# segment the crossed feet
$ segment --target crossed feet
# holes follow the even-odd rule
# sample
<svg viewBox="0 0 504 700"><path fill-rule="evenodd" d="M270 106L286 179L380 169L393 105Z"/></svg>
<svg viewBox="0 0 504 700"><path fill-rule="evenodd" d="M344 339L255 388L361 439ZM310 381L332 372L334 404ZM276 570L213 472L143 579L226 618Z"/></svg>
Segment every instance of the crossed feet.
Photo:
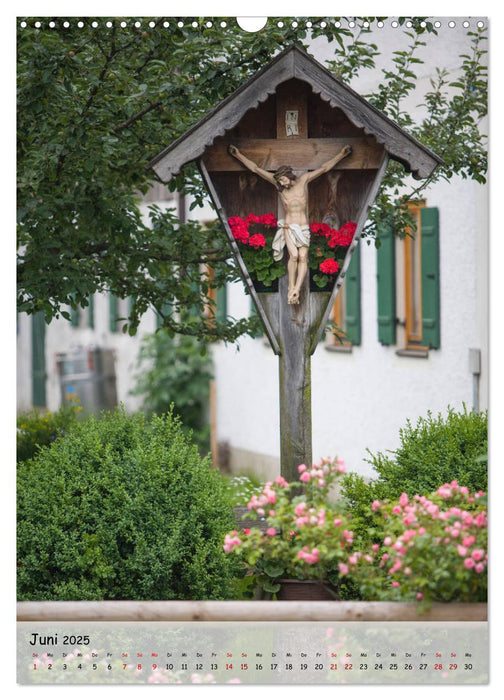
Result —
<svg viewBox="0 0 504 700"><path fill-rule="evenodd" d="M294 289L295 290L289 290L288 295L288 304L298 304L299 302L299 293L298 291Z"/></svg>

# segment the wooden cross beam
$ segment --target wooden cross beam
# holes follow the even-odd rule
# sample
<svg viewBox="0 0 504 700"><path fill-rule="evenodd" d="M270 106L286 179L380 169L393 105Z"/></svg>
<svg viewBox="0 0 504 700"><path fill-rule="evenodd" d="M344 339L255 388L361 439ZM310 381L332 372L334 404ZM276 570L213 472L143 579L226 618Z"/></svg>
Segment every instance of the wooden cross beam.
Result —
<svg viewBox="0 0 504 700"><path fill-rule="evenodd" d="M231 157L228 152L228 147L232 142L248 157L264 170L273 171L282 165L289 164L295 171L314 170L329 160L347 144L352 146L352 154L338 164L337 170L355 170L378 169L383 159L383 148L373 137L347 138L300 138L295 140L291 138L265 139L235 138L219 138L212 147L208 148L203 160L208 171L245 171L244 166L236 159Z"/></svg>

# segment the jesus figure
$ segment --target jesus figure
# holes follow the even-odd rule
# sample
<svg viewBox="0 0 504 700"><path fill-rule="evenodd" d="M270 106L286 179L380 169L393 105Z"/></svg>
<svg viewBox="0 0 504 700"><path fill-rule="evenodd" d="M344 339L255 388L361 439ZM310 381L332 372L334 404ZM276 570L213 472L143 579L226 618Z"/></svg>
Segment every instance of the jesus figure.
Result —
<svg viewBox="0 0 504 700"><path fill-rule="evenodd" d="M308 270L308 252L310 241L310 231L308 217L308 184L322 175L328 172L340 161L349 155L352 151L351 146L347 145L334 157L315 170L307 172L297 177L290 166L281 166L273 173L266 171L241 153L235 145L229 145L229 153L243 163L247 168L275 186L278 191L285 210L285 220L278 220L278 230L273 242L273 258L278 261L282 259L284 246L288 249L289 259L287 264L288 278L288 304L299 304L300 291Z"/></svg>

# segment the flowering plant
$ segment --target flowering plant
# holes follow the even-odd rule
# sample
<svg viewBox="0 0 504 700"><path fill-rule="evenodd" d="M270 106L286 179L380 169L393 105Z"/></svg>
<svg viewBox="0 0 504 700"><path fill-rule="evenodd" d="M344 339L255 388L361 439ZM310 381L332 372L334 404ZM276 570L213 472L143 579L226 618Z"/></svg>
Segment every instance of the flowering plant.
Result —
<svg viewBox="0 0 504 700"><path fill-rule="evenodd" d="M440 487L430 496L415 495L411 500L404 492L396 503L374 501L370 508L384 519L384 536L381 542L373 544L370 551L364 554L354 552L338 565L341 576L349 574L360 581L361 591L367 599L392 600L416 600L427 606L433 601L473 602L487 600L487 528L486 495L481 491L473 495L455 480Z"/></svg>
<svg viewBox="0 0 504 700"><path fill-rule="evenodd" d="M270 287L274 281L285 274L285 267L282 262L275 262L272 253L272 243L277 227L277 219L273 214L269 213L259 216L248 214L245 219L238 217L230 217L228 222L245 264L252 278L266 287Z"/></svg>
<svg viewBox="0 0 504 700"><path fill-rule="evenodd" d="M332 580L331 573L337 577L337 562L345 561L352 545L353 533L349 530L346 517L329 502L329 491L340 474L346 472L342 460L325 459L309 467L301 464L298 468L300 481L288 483L280 475L275 481L266 483L262 491L253 495L247 506L250 516L264 518L265 531L255 527L232 531L225 536L224 551L241 560L246 574L252 575L265 592L276 593L280 588L279 579L284 578L303 580Z"/></svg>
<svg viewBox="0 0 504 700"><path fill-rule="evenodd" d="M228 221L234 238L247 268L253 278L267 287L271 286L273 281L285 274L285 265L274 260L272 252L272 243L277 227L277 220L273 214L256 215L248 214L244 219L240 217L230 217ZM314 270L313 279L318 288L324 288L340 270L342 261L355 233L356 227L355 222L347 222L338 229L331 228L327 223L310 223L311 241L308 262L310 269Z"/></svg>
<svg viewBox="0 0 504 700"><path fill-rule="evenodd" d="M314 223L310 224L312 239L309 256L309 267L316 271L313 275L314 282L320 288L324 287L338 274L347 250L353 239L356 229L356 222L347 222L338 229L334 229L325 223Z"/></svg>

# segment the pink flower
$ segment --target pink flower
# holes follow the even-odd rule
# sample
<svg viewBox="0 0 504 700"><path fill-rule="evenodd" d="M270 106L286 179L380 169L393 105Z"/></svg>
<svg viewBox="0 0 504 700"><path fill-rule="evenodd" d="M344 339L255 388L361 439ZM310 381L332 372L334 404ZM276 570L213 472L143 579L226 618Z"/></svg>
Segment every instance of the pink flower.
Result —
<svg viewBox="0 0 504 700"><path fill-rule="evenodd" d="M300 477L300 481L305 482L305 483L309 481L310 481L310 474L307 472L303 472Z"/></svg>
<svg viewBox="0 0 504 700"><path fill-rule="evenodd" d="M484 556L484 550L478 549L480 550L473 550L471 554L473 560L476 561L480 561Z"/></svg>
<svg viewBox="0 0 504 700"><path fill-rule="evenodd" d="M402 509L400 505L393 506L392 513L396 514L400 514L402 513Z"/></svg>
<svg viewBox="0 0 504 700"><path fill-rule="evenodd" d="M399 504L403 507L405 507L407 504L408 506L409 500L407 494L403 492L400 497L399 500Z"/></svg>
<svg viewBox="0 0 504 700"><path fill-rule="evenodd" d="M469 557L465 559L463 563L465 568L470 569L474 567L475 563L472 558Z"/></svg>
<svg viewBox="0 0 504 700"><path fill-rule="evenodd" d="M298 472L301 473L305 472L307 468L308 467L304 464L302 464L298 466Z"/></svg>
<svg viewBox="0 0 504 700"><path fill-rule="evenodd" d="M266 534L270 536L275 536L277 533L275 528L271 527L266 530Z"/></svg>
<svg viewBox="0 0 504 700"><path fill-rule="evenodd" d="M452 496L452 492L448 484L445 484L445 485L438 488L437 493L439 495L446 499L446 498L450 498Z"/></svg>
<svg viewBox="0 0 504 700"><path fill-rule="evenodd" d="M418 600L422 600L423 598L423 594L420 592L418 592L416 596Z"/></svg>
<svg viewBox="0 0 504 700"><path fill-rule="evenodd" d="M378 510L381 504L380 503L378 500L374 500L372 504L372 510L374 511Z"/></svg>
<svg viewBox="0 0 504 700"><path fill-rule="evenodd" d="M334 526L338 527L338 526L342 524L342 519L340 518L338 518L333 521Z"/></svg>
<svg viewBox="0 0 504 700"><path fill-rule="evenodd" d="M308 548L304 547L303 549L299 551L297 556L299 559L303 559L307 563L309 564L318 563L319 551L316 547L311 552L308 552Z"/></svg>
<svg viewBox="0 0 504 700"><path fill-rule="evenodd" d="M345 564L340 562L338 565L339 573L342 575L347 575L349 572L349 567Z"/></svg>
<svg viewBox="0 0 504 700"><path fill-rule="evenodd" d="M286 487L288 486L288 482L282 476L278 476L275 480L275 483L282 487Z"/></svg>
<svg viewBox="0 0 504 700"><path fill-rule="evenodd" d="M379 544L373 544L372 546L372 550L376 552L379 550Z"/></svg>
<svg viewBox="0 0 504 700"><path fill-rule="evenodd" d="M462 544L466 547L470 547L475 541L475 537L471 535L472 536L467 536L463 538Z"/></svg>
<svg viewBox="0 0 504 700"><path fill-rule="evenodd" d="M235 547L241 544L241 541L236 535L232 537L231 536L226 534L225 537L223 548L226 553L230 553L234 548Z"/></svg>
<svg viewBox="0 0 504 700"><path fill-rule="evenodd" d="M301 516L306 508L306 504L305 502L301 502L295 506L295 513L297 516Z"/></svg>
<svg viewBox="0 0 504 700"><path fill-rule="evenodd" d="M387 536L384 540L384 545L386 546L390 546L392 544L392 540L391 537Z"/></svg>
<svg viewBox="0 0 504 700"><path fill-rule="evenodd" d="M466 547L459 545L457 547L458 554L462 557L464 557L466 556L468 551Z"/></svg>
<svg viewBox="0 0 504 700"><path fill-rule="evenodd" d="M399 583L397 581L393 581L392 583L392 587L396 588L399 587Z"/></svg>
<svg viewBox="0 0 504 700"><path fill-rule="evenodd" d="M485 567L484 563L480 562L478 562L475 566L475 570L477 573L481 573L484 569Z"/></svg>

